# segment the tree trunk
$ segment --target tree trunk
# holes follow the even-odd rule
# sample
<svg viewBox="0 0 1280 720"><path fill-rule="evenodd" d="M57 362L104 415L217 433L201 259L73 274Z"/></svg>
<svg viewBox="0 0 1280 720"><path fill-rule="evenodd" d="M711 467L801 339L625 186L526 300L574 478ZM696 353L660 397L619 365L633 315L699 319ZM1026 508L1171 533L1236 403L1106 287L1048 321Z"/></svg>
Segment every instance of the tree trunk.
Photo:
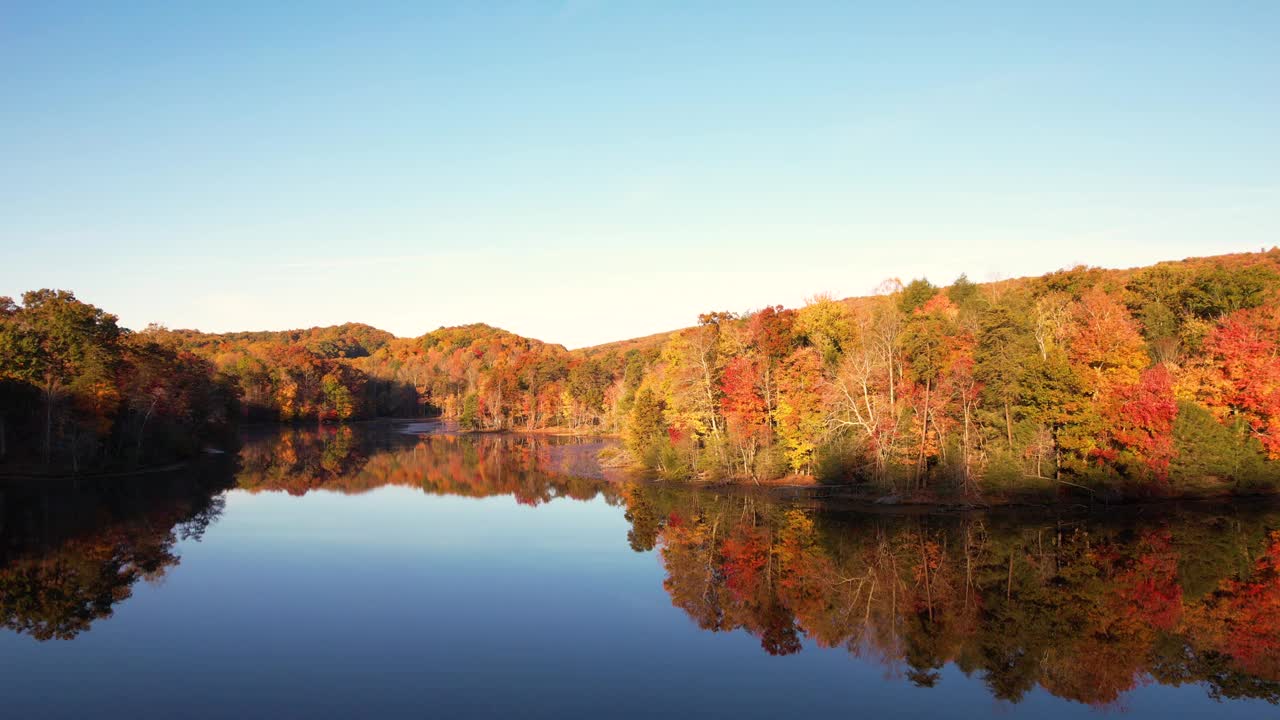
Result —
<svg viewBox="0 0 1280 720"><path fill-rule="evenodd" d="M1010 406L1007 398L1004 402L1004 411L1006 423L1007 437L1009 450L1012 452L1013 448L1012 433Z"/></svg>
<svg viewBox="0 0 1280 720"><path fill-rule="evenodd" d="M1055 468L1055 480L1061 480L1061 458L1060 447L1057 440L1057 427L1052 434L1051 440L1053 445Z"/></svg>
<svg viewBox="0 0 1280 720"><path fill-rule="evenodd" d="M927 598L929 619L932 621L934 616L929 567L929 561L923 533L921 533L920 538L921 545L922 567Z"/></svg>
<svg viewBox="0 0 1280 720"><path fill-rule="evenodd" d="M141 453L146 426L158 402L158 398L154 398L146 413L139 428L138 436L135 448L135 464L140 462L141 458Z"/></svg>
<svg viewBox="0 0 1280 720"><path fill-rule="evenodd" d="M47 379L45 387L45 402L46 408L45 427L43 445L43 452L45 465L48 466L51 460L52 409L54 388L53 380Z"/></svg>
<svg viewBox="0 0 1280 720"><path fill-rule="evenodd" d="M931 387L931 382L926 379L926 385L924 403L921 426L921 443L918 457L917 472L917 482L920 489L924 488L925 464L925 457L927 445L927 436L929 416L929 407Z"/></svg>
<svg viewBox="0 0 1280 720"><path fill-rule="evenodd" d="M1011 591L1013 574L1014 558L1014 552L1011 550L1009 561L1006 589L1006 599L1011 598Z"/></svg>

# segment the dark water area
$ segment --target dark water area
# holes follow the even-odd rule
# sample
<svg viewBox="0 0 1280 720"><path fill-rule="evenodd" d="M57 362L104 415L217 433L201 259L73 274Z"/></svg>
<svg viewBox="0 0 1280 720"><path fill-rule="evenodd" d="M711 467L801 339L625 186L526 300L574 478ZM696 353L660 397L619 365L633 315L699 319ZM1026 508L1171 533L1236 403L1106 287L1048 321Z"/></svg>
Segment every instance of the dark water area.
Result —
<svg viewBox="0 0 1280 720"><path fill-rule="evenodd" d="M0 484L0 686L5 717L770 717L816 715L1067 718L1112 712L1134 717L1261 718L1280 713L1280 510L1255 503L1166 505L1093 513L867 514L751 492L722 492L608 476L594 461L600 442L543 437L441 434L438 426L383 425L267 430L246 434L238 451L167 473L79 482Z"/></svg>

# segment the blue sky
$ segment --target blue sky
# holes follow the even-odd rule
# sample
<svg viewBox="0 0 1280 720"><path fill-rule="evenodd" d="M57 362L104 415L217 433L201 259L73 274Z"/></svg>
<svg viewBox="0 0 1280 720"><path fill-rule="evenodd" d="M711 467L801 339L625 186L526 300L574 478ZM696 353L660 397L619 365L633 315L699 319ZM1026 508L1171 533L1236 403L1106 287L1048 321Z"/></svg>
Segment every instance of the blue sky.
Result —
<svg viewBox="0 0 1280 720"><path fill-rule="evenodd" d="M1026 3L720 3L660 2L428 3L22 3L0 0L0 295L41 287L66 287L138 328L152 321L207 330L273 329L362 320L404 336L478 320L573 347L684 326L705 310L800 304L816 292L863 295L885 278L925 276L936 282L1036 274L1078 263L1113 266L1270 247L1280 240L1280 2Z"/></svg>

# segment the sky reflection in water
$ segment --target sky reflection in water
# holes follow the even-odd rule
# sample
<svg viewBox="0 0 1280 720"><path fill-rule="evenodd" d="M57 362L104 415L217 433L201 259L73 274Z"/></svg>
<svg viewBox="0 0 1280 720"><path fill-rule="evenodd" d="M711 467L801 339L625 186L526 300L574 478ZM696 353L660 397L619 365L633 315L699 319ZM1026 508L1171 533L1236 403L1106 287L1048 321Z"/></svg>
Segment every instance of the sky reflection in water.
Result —
<svg viewBox="0 0 1280 720"><path fill-rule="evenodd" d="M756 496L570 477L555 469L589 473L594 446L531 438L404 437L382 430L293 431L247 439L239 457L125 486L4 490L0 577L0 680L9 717L270 716L775 716L784 714L1077 717L1108 707L1139 717L1261 717L1273 712L1280 655L1274 629L1280 597L1278 514L1201 508L1114 518L909 518L804 510Z"/></svg>

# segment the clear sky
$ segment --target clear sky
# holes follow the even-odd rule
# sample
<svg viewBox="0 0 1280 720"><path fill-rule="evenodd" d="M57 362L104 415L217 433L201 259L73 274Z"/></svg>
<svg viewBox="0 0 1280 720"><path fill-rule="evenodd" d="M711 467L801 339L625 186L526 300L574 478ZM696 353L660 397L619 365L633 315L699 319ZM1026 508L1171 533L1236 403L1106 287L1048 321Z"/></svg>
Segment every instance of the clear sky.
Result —
<svg viewBox="0 0 1280 720"><path fill-rule="evenodd" d="M1078 263L1115 267L1280 244L1280 2L971 3L637 2L21 2L0 0L0 296L38 287L66 287L138 328L151 321L206 330L273 329L363 321L405 336L477 320L573 347L686 326L702 311L799 304L816 292L863 295L886 277L926 276L935 282L1036 274Z"/></svg>

